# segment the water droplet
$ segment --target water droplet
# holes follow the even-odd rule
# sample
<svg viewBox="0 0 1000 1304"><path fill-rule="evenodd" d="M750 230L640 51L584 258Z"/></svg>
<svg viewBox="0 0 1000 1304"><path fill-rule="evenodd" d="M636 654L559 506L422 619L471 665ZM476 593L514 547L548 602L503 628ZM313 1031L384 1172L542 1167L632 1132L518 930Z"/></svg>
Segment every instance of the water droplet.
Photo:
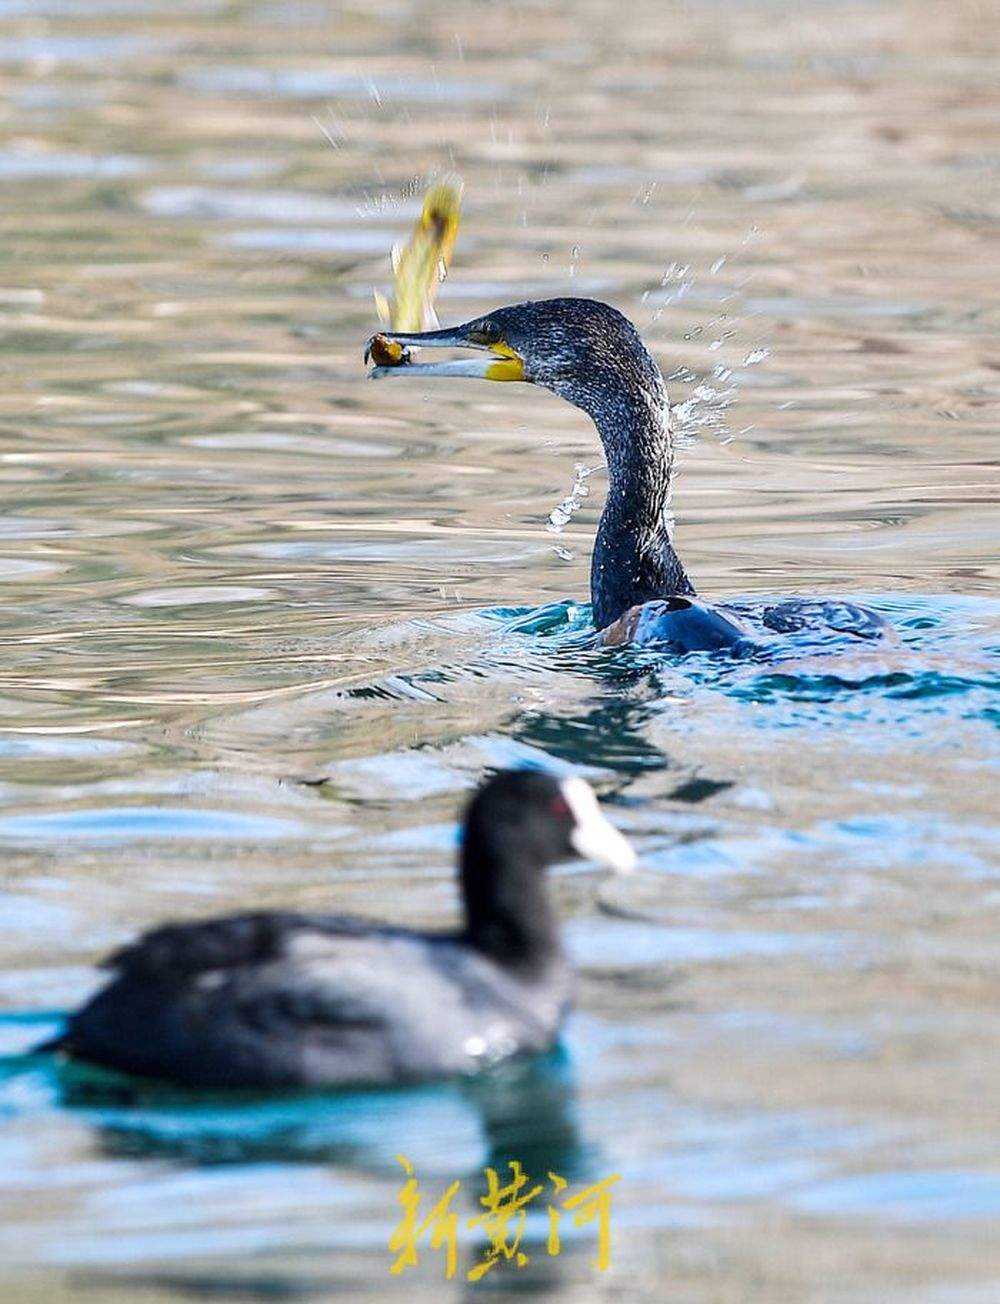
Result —
<svg viewBox="0 0 1000 1304"><path fill-rule="evenodd" d="M576 463L574 481L569 494L549 513L546 529L552 533L560 533L581 505L581 500L589 495L589 486L586 482L593 473L595 468L589 467L582 463Z"/></svg>

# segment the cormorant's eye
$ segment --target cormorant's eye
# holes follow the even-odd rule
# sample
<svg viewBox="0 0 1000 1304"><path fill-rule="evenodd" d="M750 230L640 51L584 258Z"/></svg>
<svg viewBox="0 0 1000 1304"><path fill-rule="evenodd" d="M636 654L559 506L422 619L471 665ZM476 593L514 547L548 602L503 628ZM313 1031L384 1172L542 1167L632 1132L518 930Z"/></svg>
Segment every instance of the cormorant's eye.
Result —
<svg viewBox="0 0 1000 1304"><path fill-rule="evenodd" d="M487 345L492 345L498 343L502 338L500 329L496 323L490 319L486 319L479 324L476 332L482 342Z"/></svg>

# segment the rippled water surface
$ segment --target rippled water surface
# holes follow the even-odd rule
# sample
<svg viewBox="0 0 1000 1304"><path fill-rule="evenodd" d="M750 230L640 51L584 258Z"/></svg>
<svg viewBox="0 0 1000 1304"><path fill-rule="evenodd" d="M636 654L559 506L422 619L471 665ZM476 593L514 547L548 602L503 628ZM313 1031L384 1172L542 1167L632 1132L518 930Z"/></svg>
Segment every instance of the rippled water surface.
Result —
<svg viewBox="0 0 1000 1304"><path fill-rule="evenodd" d="M0 277L0 580L5 594L0 694L0 1285L10 1299L435 1299L491 1288L447 1286L433 1250L402 1280L387 1273L403 1152L432 1193L512 1156L581 1181L617 1171L612 1270L600 1277L586 1231L547 1258L543 1213L529 1221L532 1263L499 1284L565 1299L978 1303L997 1299L1000 1200L997 759L996 445L1000 391L1000 23L991 0L794 3L778 0L479 4L216 0L1 0ZM277 902L441 925L454 917L455 810L484 768L527 761L585 771L639 847L644 871L625 885L566 870L555 881L582 987L563 1047L547 1061L473 1086L281 1101L197 1099L134 1091L24 1054L95 984L99 956L152 921ZM466 205L455 265L438 301L444 321L533 295L593 293L628 311L656 351L678 407L677 545L703 594L837 593L876 605L898 631L894 644L762 664L589 649L586 568L604 484L596 438L582 415L528 386L367 384L360 358L391 244L408 230L425 179L451 169L464 176Z"/></svg>

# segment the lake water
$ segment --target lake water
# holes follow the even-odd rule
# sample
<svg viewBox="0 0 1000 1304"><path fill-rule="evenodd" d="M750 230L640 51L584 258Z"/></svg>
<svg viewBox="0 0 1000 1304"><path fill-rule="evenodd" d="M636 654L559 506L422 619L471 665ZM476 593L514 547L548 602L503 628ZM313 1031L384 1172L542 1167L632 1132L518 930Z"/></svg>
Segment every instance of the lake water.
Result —
<svg viewBox="0 0 1000 1304"><path fill-rule="evenodd" d="M998 973L996 460L1000 366L1000 24L990 0L580 2L485 4L213 0L0 0L2 251L0 282L0 579L5 597L0 695L0 1211L0 1290L17 1301L451 1299L497 1288L559 1300L976 1304L995 1301L1000 1270L1000 977ZM625 885L568 869L555 882L582 985L563 1048L547 1062L479 1085L321 1099L218 1101L116 1090L23 1053L96 985L99 957L153 921L277 903L443 925L454 917L455 812L484 768L524 762L573 766L591 778L639 849L644 871ZM609 299L633 317L663 364L683 434L674 504L679 551L704 595L813 592L861 597L892 620L899 645L762 666L582 647L591 539L604 488L596 437L582 414L527 386L367 384L360 356L392 242L406 235L427 177L451 169L466 181L463 231L438 307L446 322L526 297L579 292ZM610 1270L595 1273L593 1228L568 1233L558 1259L544 1254L545 1213L528 1219L529 1265L473 1287L458 1283L480 1248L463 1239L460 1274L446 1287L438 1251L393 1279L387 1242L397 1216L402 1152L433 1198L458 1177L468 1215L486 1163L522 1162L585 1183L616 1172ZM560 532L547 527L581 464L590 493Z"/></svg>

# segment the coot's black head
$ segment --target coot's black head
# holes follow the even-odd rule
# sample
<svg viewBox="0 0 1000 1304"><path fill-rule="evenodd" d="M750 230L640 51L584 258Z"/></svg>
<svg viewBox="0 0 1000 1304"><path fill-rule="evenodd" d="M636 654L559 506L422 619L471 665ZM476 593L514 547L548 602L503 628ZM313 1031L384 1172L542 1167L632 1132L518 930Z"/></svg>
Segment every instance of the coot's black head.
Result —
<svg viewBox="0 0 1000 1304"><path fill-rule="evenodd" d="M556 931L542 874L548 865L579 858L600 862L622 873L633 869L636 857L626 839L604 818L591 787L578 777L560 779L534 770L505 771L485 782L469 803L466 814L461 861L462 886L470 940L498 960L518 963L543 957L557 947Z"/></svg>
<svg viewBox="0 0 1000 1304"><path fill-rule="evenodd" d="M383 332L381 337L406 346L484 350L486 357L441 363L376 366L372 376L403 375L471 376L502 381L527 381L548 388L597 419L624 399L662 405L665 395L661 374L633 325L617 309L597 300L569 297L530 302L501 308L459 326L418 333ZM378 355L377 336L369 345L365 356Z"/></svg>

